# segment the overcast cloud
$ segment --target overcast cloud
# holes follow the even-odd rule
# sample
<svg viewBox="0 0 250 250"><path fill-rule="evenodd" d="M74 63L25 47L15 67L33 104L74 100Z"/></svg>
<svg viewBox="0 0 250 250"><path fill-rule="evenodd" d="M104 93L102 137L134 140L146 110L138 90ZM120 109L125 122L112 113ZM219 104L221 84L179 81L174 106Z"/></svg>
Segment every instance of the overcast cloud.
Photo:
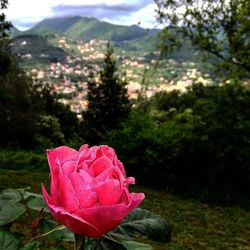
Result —
<svg viewBox="0 0 250 250"><path fill-rule="evenodd" d="M156 6L153 0L91 0L91 5L89 0L44 0L40 1L32 0L9 0L9 5L6 13L8 19L12 21L14 25L21 29L26 29L31 27L45 18L80 15L81 16L94 17L100 20L107 21L116 24L130 25L139 24L145 28L150 28L157 27L157 23L155 20L155 12Z"/></svg>

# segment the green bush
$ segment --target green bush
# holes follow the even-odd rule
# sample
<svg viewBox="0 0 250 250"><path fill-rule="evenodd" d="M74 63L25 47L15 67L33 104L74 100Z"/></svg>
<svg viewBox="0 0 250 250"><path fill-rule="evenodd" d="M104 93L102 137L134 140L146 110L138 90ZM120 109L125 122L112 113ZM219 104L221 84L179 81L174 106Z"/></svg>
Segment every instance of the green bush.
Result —
<svg viewBox="0 0 250 250"><path fill-rule="evenodd" d="M13 169L17 170L21 169L32 170L43 170L47 171L48 169L48 165L45 153L44 154L40 154L30 151L22 151L14 150L16 151L7 150L3 149L5 150L0 150L0 168L3 169Z"/></svg>
<svg viewBox="0 0 250 250"><path fill-rule="evenodd" d="M110 132L106 137L106 142L116 149L119 156L126 166L129 175L134 175L139 183L152 185L166 188L171 191L200 198L204 200L238 203L249 201L250 170L250 90L245 86L238 84L233 84L222 86L211 86L207 87L196 85L186 93L181 95L163 94L139 105L133 112L128 122L124 124L123 129Z"/></svg>

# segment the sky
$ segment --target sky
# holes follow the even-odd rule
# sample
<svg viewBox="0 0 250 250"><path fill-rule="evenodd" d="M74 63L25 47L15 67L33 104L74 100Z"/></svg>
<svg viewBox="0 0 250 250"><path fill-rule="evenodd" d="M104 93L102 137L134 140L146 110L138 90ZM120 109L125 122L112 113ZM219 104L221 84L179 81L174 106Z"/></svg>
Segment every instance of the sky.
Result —
<svg viewBox="0 0 250 250"><path fill-rule="evenodd" d="M144 28L158 28L159 26L156 20L156 11L155 13L156 6L153 0L37 0L9 0L9 4L6 13L7 19L11 21L14 26L22 30L30 28L40 21L46 18L70 16L79 16L94 17L102 21L106 21L115 24L129 25L138 24Z"/></svg>

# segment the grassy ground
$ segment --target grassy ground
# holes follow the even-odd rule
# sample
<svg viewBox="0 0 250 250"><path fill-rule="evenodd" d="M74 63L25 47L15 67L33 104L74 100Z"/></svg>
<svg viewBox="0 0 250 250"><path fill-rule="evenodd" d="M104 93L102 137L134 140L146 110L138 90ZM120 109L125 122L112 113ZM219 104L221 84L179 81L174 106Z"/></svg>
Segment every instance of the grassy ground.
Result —
<svg viewBox="0 0 250 250"><path fill-rule="evenodd" d="M163 191L157 191L143 187L136 187L136 191L145 193L146 197L142 207L150 210L159 214L167 220L171 224L173 232L172 237L172 242L166 245L153 243L154 249L161 250L165 249L176 250L189 250L194 249L203 250L217 249L234 250L250 250L250 212L236 207L224 207L206 204L191 200L184 199L180 197L175 196ZM30 186L33 192L40 192L40 183L48 183L48 173L34 172L6 170L0 170L0 190L7 188L17 188Z"/></svg>

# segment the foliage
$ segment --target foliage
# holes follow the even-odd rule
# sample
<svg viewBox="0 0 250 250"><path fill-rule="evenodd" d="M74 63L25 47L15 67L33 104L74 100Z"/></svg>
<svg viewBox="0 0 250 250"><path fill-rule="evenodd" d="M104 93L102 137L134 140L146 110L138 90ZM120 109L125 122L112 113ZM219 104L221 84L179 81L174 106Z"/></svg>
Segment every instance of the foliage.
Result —
<svg viewBox="0 0 250 250"><path fill-rule="evenodd" d="M142 208L138 208L135 210L126 217L122 224L117 227L114 231L116 235L120 234L124 234L124 232L127 232L127 235L128 239L132 237L145 236L147 236L149 239L164 243L170 241L171 237L171 230L170 228L162 218L155 214L146 210L140 209Z"/></svg>
<svg viewBox="0 0 250 250"><path fill-rule="evenodd" d="M80 139L78 135L78 128L79 123L76 116L69 108L58 102L56 97L47 86L41 86L38 82L34 83L19 66L17 59L10 50L9 43L9 37L3 35L0 41L1 55L1 62L7 67L3 67L4 71L0 71L0 125L1 129L0 134L0 145L9 148L15 148L36 149L44 151L45 148L58 146L66 142L70 145L76 145ZM19 162L10 157L13 161L14 166L30 165L34 166L40 160L33 160L29 161L32 157L27 156L26 161L23 159ZM4 167L7 162L2 161ZM6 22L3 18L2 23ZM6 29L10 26L6 26Z"/></svg>
<svg viewBox="0 0 250 250"><path fill-rule="evenodd" d="M37 125L37 134L35 138L35 140L41 148L41 149L48 148L52 148L56 146L54 145L62 145L65 143L64 134L63 134L58 120L56 117L49 115L41 115Z"/></svg>
<svg viewBox="0 0 250 250"><path fill-rule="evenodd" d="M40 104L42 108L41 109L45 115L53 116L58 122L60 126L61 131L67 144L73 146L77 148L80 144L78 143L82 143L81 138L79 135L80 123L75 113L70 110L70 107L63 104L58 101L58 97L57 96L52 90L49 86L42 86L41 91L42 103ZM47 134L47 136L50 140L52 139L53 144L59 146L56 141L53 141L51 134Z"/></svg>
<svg viewBox="0 0 250 250"><path fill-rule="evenodd" d="M45 145L48 141L47 147L52 146L58 146L66 141L67 143L76 142L79 138L78 133L79 123L76 116L69 108L58 102L56 98L46 86L42 86L33 83L31 79L27 77L24 71L20 69L14 58L12 61L11 66L6 74L0 76L1 85L0 86L0 124L1 128L0 135L0 144L6 147L15 148L19 147L24 148L34 148L44 150ZM50 116L50 123L48 119Z"/></svg>
<svg viewBox="0 0 250 250"><path fill-rule="evenodd" d="M48 218L48 210L45 205L42 195L29 192L27 189L6 189L0 193L0 202L1 206L0 213L0 244L2 244L2 249L37 249L37 247L46 247L46 245L38 240L47 235L51 240L55 241L54 246L59 246L60 242L65 241L74 242L74 235L63 226L61 226ZM153 249L147 244L133 241L134 237L140 234L154 240L159 240L164 243L169 242L171 234L170 228L168 224L165 220L151 212L141 209L135 209L120 225L118 229L99 239L86 239L86 249L101 249L105 250L112 249ZM13 225L26 211L32 224L31 230L32 236L31 242L26 243L22 241L20 237L13 233L11 229ZM163 237L157 237L163 232L164 232Z"/></svg>
<svg viewBox="0 0 250 250"><path fill-rule="evenodd" d="M0 75L6 72L7 71L10 64L10 60L8 56L8 54L10 50L10 46L8 38L9 36L9 31L12 26L10 22L6 21L6 17L4 12L0 13ZM7 8L8 1L6 0L1 0L0 3L0 9L1 11Z"/></svg>
<svg viewBox="0 0 250 250"><path fill-rule="evenodd" d="M183 94L173 93L166 93L158 94L149 101L145 101L133 111L129 120L120 130L110 132L106 137L106 142L117 150L118 155L126 166L129 174L135 176L140 183L149 184L160 187L164 187L174 192L195 196L205 200L238 203L249 203L248 189L246 188L250 183L249 153L250 145L249 121L250 89L246 86L236 83L222 86L208 86L196 85Z"/></svg>
<svg viewBox="0 0 250 250"><path fill-rule="evenodd" d="M1 130L0 132L1 144L8 145L9 140L13 142L16 141L21 143L22 142L29 141L31 137L30 132L33 126L31 117L32 109L29 104L29 98L31 94L31 89L28 82L25 77L24 73L18 68L15 58L11 55L10 51L9 30L11 28L11 24L5 20L5 14L1 12L0 21L0 124ZM1 10L7 8L8 1L1 1ZM30 119L30 123L26 122Z"/></svg>
<svg viewBox="0 0 250 250"><path fill-rule="evenodd" d="M35 132L35 123L37 116L37 111L38 107L35 101L37 94L35 87L32 83L30 79L27 78L25 73L20 69L14 57L10 54L8 54L9 65L7 71L0 75L0 128L1 126L0 136L1 140L0 141L1 145L10 146L15 146L20 145L25 147L31 143L33 139L33 135Z"/></svg>
<svg viewBox="0 0 250 250"><path fill-rule="evenodd" d="M167 51L172 48L177 47L182 43L186 43L186 37L195 46L208 52L218 58L222 66L224 66L224 75L231 76L235 76L236 74L241 77L245 77L249 76L250 68L249 60L250 52L250 31L249 26L250 2L247 0L229 0L231 1L219 0L215 1L211 0L205 0L199 1L191 0L155 0L158 7L157 11L159 21L165 25L167 25L163 31L162 41Z"/></svg>
<svg viewBox="0 0 250 250"><path fill-rule="evenodd" d="M14 54L18 54L21 57L31 53L32 57L33 58L21 60L23 61L22 62L25 66L28 62L29 63L33 65L38 62L44 64L55 63L59 62L62 63L66 61L66 57L67 55L63 49L50 45L46 39L42 36L41 36L34 34L22 34L15 36L12 40L12 50ZM25 41L25 45L23 44Z"/></svg>
<svg viewBox="0 0 250 250"><path fill-rule="evenodd" d="M47 169L47 160L44 153L42 154L30 151L13 150L9 150L5 149L4 150L0 150L0 163L1 169L14 169L19 170L23 169L30 170L38 170Z"/></svg>
<svg viewBox="0 0 250 250"><path fill-rule="evenodd" d="M99 144L102 140L105 133L110 130L118 128L125 119L127 118L130 111L130 104L127 93L126 84L121 78L118 74L116 61L115 61L112 48L108 43L107 50L102 71L100 73L100 79L96 80L97 77L92 73L88 82L88 107L87 111L83 113L83 118L84 138L86 138L87 142L91 144Z"/></svg>
<svg viewBox="0 0 250 250"><path fill-rule="evenodd" d="M78 144L79 139L79 122L76 116L69 108L59 103L56 96L52 93L51 89L44 85L43 86L29 78L26 74L20 67L17 59L10 48L10 40L8 35L11 24L5 20L5 15L2 13L0 20L0 128L0 145L9 148L14 148L37 149L44 150L44 148L58 146L65 142L71 145ZM7 8L7 1L1 1L1 9ZM26 38L31 37L27 35Z"/></svg>

